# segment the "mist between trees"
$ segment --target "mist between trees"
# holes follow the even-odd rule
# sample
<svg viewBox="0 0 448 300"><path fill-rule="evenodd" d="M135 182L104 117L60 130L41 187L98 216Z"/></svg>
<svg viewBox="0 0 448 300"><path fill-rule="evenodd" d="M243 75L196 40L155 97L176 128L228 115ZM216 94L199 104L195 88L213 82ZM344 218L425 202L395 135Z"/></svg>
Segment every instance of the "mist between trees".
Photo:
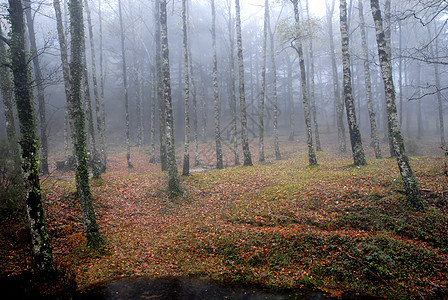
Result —
<svg viewBox="0 0 448 300"><path fill-rule="evenodd" d="M26 18L26 51L32 78L29 85L35 89L40 140L41 173L45 174L54 167L47 163L49 154L64 153L60 158L67 161L73 155L78 166L86 154L72 154L79 142L87 143L95 178L107 170L107 151L126 146L128 168L133 168L130 147L149 147L149 161L161 164L163 170L168 170L170 195L175 196L182 192L179 182L175 149L183 148L183 175L189 175L191 152L197 166L205 149L199 149L199 142L214 141L210 151L216 154L216 168L223 168L222 148L228 147L234 152L234 164L252 165L256 158L265 161L265 137L273 137L276 159L281 159L281 140L307 140L310 165L318 164L314 151L329 150L353 153L354 165L366 164L364 149L373 146L376 158L395 155L403 178L408 197L416 208L421 208L417 186L408 162L403 141L437 135L440 144L444 144L444 120L448 85L443 79L447 69L447 16L446 1L400 0L371 1L355 0L350 1L320 0L310 5L308 0L273 1L187 0L119 1L107 0L83 1L83 15L76 19L82 26L78 29L81 45L76 44L72 26L75 21L69 11L77 1L11 1L2 1L1 89L3 113L0 117L0 133L7 137L12 146L16 145L12 99L10 66L15 54L8 39L13 38L9 7L13 3L22 3ZM76 75L73 67L82 69L82 93L73 87ZM338 143L337 149L332 149L319 137L323 134L334 136ZM82 120L76 119L74 93L82 99ZM381 153L379 142L390 143L390 151ZM257 156L252 152L248 144L258 140ZM361 136L367 136L370 143L362 145Z"/></svg>

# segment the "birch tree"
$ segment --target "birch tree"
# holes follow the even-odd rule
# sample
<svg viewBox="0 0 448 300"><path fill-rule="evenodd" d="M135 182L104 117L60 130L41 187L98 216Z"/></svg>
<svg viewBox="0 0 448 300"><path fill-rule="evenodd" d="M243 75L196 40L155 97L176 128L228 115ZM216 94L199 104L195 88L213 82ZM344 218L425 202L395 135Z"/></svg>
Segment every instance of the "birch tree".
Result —
<svg viewBox="0 0 448 300"><path fill-rule="evenodd" d="M332 1L331 7L327 0L326 1L326 12L327 22L329 37L329 43L330 49L332 70L333 88L336 110L336 119L338 135L338 150L342 153L346 152L346 145L345 128L343 120L343 115L344 103L341 97L339 81L338 76L338 70L337 68L335 51L333 25L333 17L335 4L335 0Z"/></svg>
<svg viewBox="0 0 448 300"><path fill-rule="evenodd" d="M268 28L267 28L269 13L268 0L265 0L265 9L263 30L262 55L261 78L261 88L259 100L259 159L260 163L265 161L264 150L264 108L265 104L266 82L266 71L267 49L267 34Z"/></svg>
<svg viewBox="0 0 448 300"><path fill-rule="evenodd" d="M190 126L189 104L190 88L189 58L188 43L188 37L187 33L188 29L187 14L186 0L182 0L182 15L183 41L184 61L185 83L184 87L185 99L185 135L184 148L183 171L183 176L189 175L189 170L190 166L189 159L190 161L189 154Z"/></svg>
<svg viewBox="0 0 448 300"><path fill-rule="evenodd" d="M228 24L229 44L230 48L229 50L230 74L230 82L231 80L230 87L231 91L230 91L232 118L232 135L234 158L234 164L239 165L238 138L237 115L237 110L236 87L236 73L235 69L234 48L234 41L232 21L232 14L231 10L232 6L230 0L228 2L228 13L229 17Z"/></svg>
<svg viewBox="0 0 448 300"><path fill-rule="evenodd" d="M213 80L214 102L214 111L215 133L216 154L217 160L217 169L223 169L223 160L222 145L220 123L220 102L219 97L218 74L218 66L216 46L216 20L215 1L211 0L212 20L212 38L213 60Z"/></svg>
<svg viewBox="0 0 448 300"><path fill-rule="evenodd" d="M417 180L414 175L405 151L403 139L401 134L395 100L395 89L393 81L391 58L388 49L387 39L385 37L381 12L378 0L370 0L373 19L375 23L376 38L378 47L378 53L381 69L381 73L384 84L386 96L386 103L389 134L392 139L398 165L402 178L409 205L415 209L420 210L424 209L424 204L421 198Z"/></svg>
<svg viewBox="0 0 448 300"><path fill-rule="evenodd" d="M244 162L243 163L244 166L253 166L252 162L247 131L247 123L246 102L245 97L244 68L243 49L241 27L240 7L239 0L235 0L236 20L237 47L237 51L239 71L239 85L240 103L241 133Z"/></svg>
<svg viewBox="0 0 448 300"><path fill-rule="evenodd" d="M351 80L350 56L349 51L349 40L348 29L346 0L340 0L340 28L342 39L343 70L343 76L344 94L347 118L349 128L350 138L354 162L354 165L358 166L367 164L366 162L359 129L356 117L355 107L353 98Z"/></svg>
<svg viewBox="0 0 448 300"><path fill-rule="evenodd" d="M371 144L374 146L375 156L378 160L382 157L376 123L376 116L375 111L373 106L372 87L370 70L368 50L367 44L365 20L364 21L363 0L359 0L358 5L360 24L361 37L362 41L362 47L364 70L365 84L366 94L366 98L369 116L371 133Z"/></svg>
<svg viewBox="0 0 448 300"><path fill-rule="evenodd" d="M267 12L267 26L269 31L270 41L270 54L272 70L273 82L273 102L274 118L273 122L274 130L274 149L276 160L281 160L281 154L279 146L278 120L279 111L278 106L277 80L277 69L275 56L275 52L274 39L275 39L274 34L271 28L270 21L269 4L268 0L266 0L265 6L268 7Z"/></svg>
<svg viewBox="0 0 448 300"><path fill-rule="evenodd" d="M313 118L314 132L316 140L316 151L322 151L319 132L319 128L317 118L316 104L315 93L315 72L314 55L314 51L312 31L310 19L309 6L309 1L307 0L306 3L306 9L308 21L308 30L310 34L309 47L310 69L310 103L312 116Z"/></svg>
<svg viewBox="0 0 448 300"><path fill-rule="evenodd" d="M36 132L36 119L32 96L31 80L29 73L27 62L25 46L25 32L23 16L23 8L21 0L9 0L9 18L11 25L11 32L9 41L11 56L11 64L13 76L14 88L14 95L17 108L20 131L21 135L20 139L20 143L22 151L22 167L26 192L25 196L28 221L30 226L33 258L33 270L36 275L46 278L52 278L55 274L55 267L53 261L52 248L45 221L45 214L41 189L39 172L38 139Z"/></svg>
<svg viewBox="0 0 448 300"><path fill-rule="evenodd" d="M307 84L306 75L305 63L303 49L303 45L300 37L295 36L291 44L297 53L299 58L299 62L301 78L302 98L304 113L305 122L307 137L308 152L309 164L311 166L317 164L317 161L314 149L312 134L311 121L309 105ZM298 4L298 0L291 0L294 7L295 25L296 31L300 26L300 20Z"/></svg>

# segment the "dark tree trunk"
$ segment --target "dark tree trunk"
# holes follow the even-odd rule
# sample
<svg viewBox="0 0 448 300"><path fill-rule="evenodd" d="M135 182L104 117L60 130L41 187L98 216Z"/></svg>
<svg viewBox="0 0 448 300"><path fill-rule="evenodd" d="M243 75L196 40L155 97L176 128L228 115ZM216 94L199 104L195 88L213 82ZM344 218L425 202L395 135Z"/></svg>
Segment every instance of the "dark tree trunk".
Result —
<svg viewBox="0 0 448 300"><path fill-rule="evenodd" d="M340 27L342 39L343 72L344 96L348 123L354 162L355 166L366 165L366 162L359 129L356 117L355 107L353 98L351 80L350 60L349 47L349 38L347 28L347 15L346 0L340 0Z"/></svg>
<svg viewBox="0 0 448 300"><path fill-rule="evenodd" d="M23 162L22 167L26 192L26 206L32 241L33 261L33 269L36 274L45 277L52 277L55 273L55 268L52 255L52 249L45 222L45 215L41 191L39 171L38 142L38 138L36 134L36 122L35 109L33 105L31 83L28 70L25 48L25 35L22 1L18 0L9 0L9 14L11 25L11 34L10 45L12 72L13 72L14 92L18 115L21 136L20 143L22 150L22 158Z"/></svg>
<svg viewBox="0 0 448 300"><path fill-rule="evenodd" d="M239 70L239 88L240 100L241 122L241 130L242 144L244 160L243 165L246 166L253 166L252 162L247 131L247 119L246 106L245 95L244 72L243 47L242 43L241 22L240 11L240 7L239 0L235 0L236 16L236 22L237 44L237 51Z"/></svg>
<svg viewBox="0 0 448 300"><path fill-rule="evenodd" d="M71 80L71 96L68 102L68 108L71 121L71 127L72 137L77 164L76 171L76 181L77 191L81 201L81 207L87 240L88 246L95 248L101 245L103 241L99 231L93 207L92 198L89 181L87 147L85 119L84 112L82 106L82 87L83 67L82 51L84 36L84 31L82 9L82 4L81 0L70 0L69 4L70 18L71 48L70 78Z"/></svg>
<svg viewBox="0 0 448 300"><path fill-rule="evenodd" d="M385 37L381 13L378 0L370 0L372 11L372 15L375 22L376 37L378 46L378 54L381 68L381 72L385 88L389 134L392 138L397 161L403 181L409 205L418 210L424 209L424 204L421 198L417 180L415 178L410 165L409 160L405 152L403 140L400 129L395 101L395 91L392 73L391 58L389 54L387 41Z"/></svg>
<svg viewBox="0 0 448 300"><path fill-rule="evenodd" d="M213 59L213 80L214 102L214 111L215 133L216 154L217 160L217 169L223 169L223 161L222 144L220 124L220 102L219 97L218 74L218 66L216 46L216 17L215 4L214 0L211 0L212 20L212 37Z"/></svg>
<svg viewBox="0 0 448 300"><path fill-rule="evenodd" d="M37 89L37 97L39 110L40 136L41 148L40 167L40 171L44 174L49 174L48 159L48 143L46 115L45 93L44 89L42 73L38 56L37 51L37 47L34 28L34 21L32 16L31 5L31 1L24 1L24 10L27 22L28 32L30 43L30 47L32 58L35 81Z"/></svg>

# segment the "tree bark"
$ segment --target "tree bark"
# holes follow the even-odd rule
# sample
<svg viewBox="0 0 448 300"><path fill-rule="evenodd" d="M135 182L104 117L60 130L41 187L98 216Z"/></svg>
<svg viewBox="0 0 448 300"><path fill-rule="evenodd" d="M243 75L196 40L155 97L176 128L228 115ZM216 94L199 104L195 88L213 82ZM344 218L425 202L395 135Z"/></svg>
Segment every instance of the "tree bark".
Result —
<svg viewBox="0 0 448 300"><path fill-rule="evenodd" d="M356 117L355 107L353 98L351 80L350 60L349 47L349 38L347 28L347 13L346 0L340 0L340 27L342 39L343 72L344 94L347 117L354 162L354 165L358 166L367 164L366 162L359 129Z"/></svg>
<svg viewBox="0 0 448 300"><path fill-rule="evenodd" d="M161 170L164 171L168 170L167 153L166 131L166 115L164 99L163 92L163 79L162 68L161 45L160 3L161 0L155 0L155 40L156 56L157 92L157 96L159 108L159 128L160 150Z"/></svg>
<svg viewBox="0 0 448 300"><path fill-rule="evenodd" d="M90 89L89 79L87 67L86 51L85 38L82 41L82 45L83 73L83 79L84 101L86 109L88 137L90 143L90 147L91 157L89 157L89 161L92 168L93 178L97 179L101 178L100 165L99 157L96 142L93 120L92 103Z"/></svg>
<svg viewBox="0 0 448 300"><path fill-rule="evenodd" d="M275 40L274 34L271 29L270 22L269 6L268 0L266 0L266 6L268 7L267 12L267 26L269 31L270 41L270 54L272 70L273 82L273 102L274 118L273 122L274 130L274 148L276 160L281 160L281 154L279 146L278 120L279 111L278 106L277 80L277 69L275 55L274 38Z"/></svg>
<svg viewBox="0 0 448 300"><path fill-rule="evenodd" d="M37 88L37 95L39 116L40 130L41 153L40 162L40 171L44 174L49 174L48 157L48 141L46 115L45 93L43 83L43 78L38 55L34 27L34 20L32 16L31 5L31 1L24 1L24 10L27 22L28 32L30 43L30 47L32 58L34 75L35 79L35 83Z"/></svg>
<svg viewBox="0 0 448 300"><path fill-rule="evenodd" d="M217 160L217 169L223 169L223 161L222 144L220 124L220 101L219 97L218 74L218 67L216 45L216 20L215 1L211 0L212 20L212 38L213 60L213 80L214 102L214 111L215 133L216 154Z"/></svg>
<svg viewBox="0 0 448 300"><path fill-rule="evenodd" d="M22 0L9 0L9 14L11 26L11 33L10 46L15 98L17 108L20 131L21 134L20 143L22 150L22 168L24 176L25 187L26 193L25 197L27 214L31 233L33 257L33 269L36 275L42 276L49 279L55 275L55 267L53 262L52 249L47 231L45 220L45 215L41 191L39 171L38 143L38 138L36 134L36 120L35 111L32 98L31 80L28 70L25 48L25 30L24 26Z"/></svg>
<svg viewBox="0 0 448 300"><path fill-rule="evenodd" d="M391 58L388 51L388 47L383 26L382 18L378 0L370 0L373 18L375 23L376 37L378 48L378 54L381 68L381 72L385 88L387 109L389 134L392 138L395 153L398 165L403 181L409 205L415 209L420 210L424 208L424 204L421 198L417 180L415 178L410 165L409 160L405 152L403 140L400 129L395 101L395 91L392 73Z"/></svg>
<svg viewBox="0 0 448 300"><path fill-rule="evenodd" d="M167 160L168 172L168 193L171 198L178 196L182 193L182 190L179 181L178 171L176 162L175 151L174 125L172 105L171 86L170 71L168 42L167 21L167 13L166 8L167 4L167 0L161 0L160 3L161 45L161 62L163 81L163 97L165 105L166 119L166 133L165 131L166 139Z"/></svg>
<svg viewBox="0 0 448 300"><path fill-rule="evenodd" d="M125 113L126 125L125 123L126 131L126 156L128 168L133 168L133 165L131 161L130 144L130 128L129 105L129 98L128 91L127 72L126 57L125 44L125 40L123 20L121 0L118 0L119 13L120 29L121 52L122 56L122 71L124 90L125 109Z"/></svg>
<svg viewBox="0 0 448 300"><path fill-rule="evenodd" d="M97 122L97 131L99 138L99 154L98 151L97 144L95 140L94 147L94 158L95 162L98 166L100 172L105 172L105 161L103 161L105 149L105 139L104 135L103 124L101 121L101 105L99 93L98 89L98 85L96 71L96 54L93 33L93 29L90 9L88 5L88 0L84 0L86 14L88 23L89 39L91 51L91 62L92 74L93 86L95 101L95 111ZM99 178L99 176L96 177Z"/></svg>
<svg viewBox="0 0 448 300"><path fill-rule="evenodd" d="M301 77L302 97L303 106L307 137L308 152L309 164L311 166L317 164L317 161L314 149L312 134L312 130L308 97L307 83L306 76L305 63L303 51L303 46L301 40L300 42L300 36L295 42L294 48L298 54ZM298 0L290 0L293 2L296 28L299 28L300 22L299 12L298 7Z"/></svg>
<svg viewBox="0 0 448 300"><path fill-rule="evenodd" d="M314 132L316 140L316 151L322 151L320 139L318 123L317 118L316 104L315 93L315 72L314 55L313 42L313 38L311 35L309 43L310 72L310 100L312 116L313 118ZM310 20L309 7L309 1L307 0L306 3L307 18ZM309 25L309 30L311 33L311 25Z"/></svg>
<svg viewBox="0 0 448 300"><path fill-rule="evenodd" d="M231 5L231 1L229 0L228 5L228 12L229 16L228 27L229 38L230 50L229 48L230 54L230 78L231 82L230 85L231 90L230 94L231 100L232 122L232 137L234 157L234 164L239 165L238 139L237 114L236 84L236 73L235 69L234 48L234 41L232 21Z"/></svg>
<svg viewBox="0 0 448 300"><path fill-rule="evenodd" d="M68 151L69 147L69 131L70 123L68 109L67 104L70 100L71 96L70 77L70 72L68 56L67 46L62 18L62 12L60 2L59 0L54 0L53 3L55 11L57 30L58 34L58 38L61 56L63 74L65 91L66 101L66 105L64 115L64 138L65 146L64 144L65 151L65 155L66 163L68 163L68 159L69 155Z"/></svg>
<svg viewBox="0 0 448 300"><path fill-rule="evenodd" d="M360 29L361 33L362 45L364 67L364 71L366 94L366 98L368 109L370 123L371 133L371 144L374 146L375 156L378 160L382 157L377 129L375 111L373 106L372 87L370 69L368 51L366 34L365 30L366 30L363 7L363 0L359 0L358 4L360 23Z"/></svg>
<svg viewBox="0 0 448 300"><path fill-rule="evenodd" d="M437 99L438 114L439 124L440 141L441 145L446 145L444 131L444 126L443 107L442 96L440 91L441 87L439 64L435 63L434 65L434 69L435 87L437 91L436 95ZM438 39L434 39L434 48L431 44L431 51L433 55L433 57L439 57L439 46ZM434 28L435 34L438 32L437 23L438 22L434 22ZM432 41L431 35L430 33L430 38ZM428 27L428 31L430 32L430 30Z"/></svg>
<svg viewBox="0 0 448 300"><path fill-rule="evenodd" d="M237 44L237 51L239 70L239 84L240 102L241 124L241 133L243 153L244 160L243 165L246 166L253 166L252 162L247 131L247 119L246 106L245 95L244 72L243 47L242 43L241 22L240 11L240 7L239 0L235 0L236 16L236 22Z"/></svg>
<svg viewBox="0 0 448 300"><path fill-rule="evenodd" d="M184 149L183 170L182 174L185 176L189 175L190 163L189 149L190 133L190 119L189 108L190 86L189 60L188 37L187 33L188 29L187 13L186 0L182 0L182 12L183 34L184 67L185 77L185 85L184 89L185 97L185 132Z"/></svg>
<svg viewBox="0 0 448 300"><path fill-rule="evenodd" d="M265 104L266 82L266 71L267 49L267 34L268 28L267 28L269 13L269 6L268 0L265 0L265 12L264 19L263 36L262 49L263 53L262 56L261 79L261 88L259 102L259 159L260 163L265 161L264 148L264 110Z"/></svg>
<svg viewBox="0 0 448 300"><path fill-rule="evenodd" d="M5 119L6 123L6 132L9 146L14 161L14 165L17 170L21 169L21 164L20 153L16 133L16 129L14 117L13 98L10 74L10 70L7 66L7 57L5 43L0 42L0 90L3 101ZM3 36L2 29L0 25L0 35Z"/></svg>
<svg viewBox="0 0 448 300"><path fill-rule="evenodd" d="M333 21L332 21L334 10L335 0L333 0L331 9L328 2L326 3L327 7L327 19L329 34L329 39L331 58L333 78L333 88L335 101L336 111L336 119L338 134L338 148L339 152L344 153L346 152L346 145L345 128L343 120L343 116L344 102L341 97L339 81L338 76L338 71L337 67L336 62L335 48L333 34L334 36L333 27Z"/></svg>
<svg viewBox="0 0 448 300"><path fill-rule="evenodd" d="M103 50L102 17L101 0L98 0L98 6L99 28L99 56L100 90L100 119L98 120L101 124L101 131L99 132L100 140L100 152L102 164L102 168L101 170L103 173L106 172L107 166L107 160L106 137L106 114L105 109L104 86L103 61Z"/></svg>
<svg viewBox="0 0 448 300"><path fill-rule="evenodd" d="M70 65L71 93L70 101L68 101L68 108L71 121L71 130L77 164L75 175L76 181L77 191L81 201L81 207L87 240L88 246L95 248L99 246L103 243L96 220L92 200L92 196L89 181L87 148L86 131L84 111L82 107L82 87L83 67L82 51L84 36L84 31L82 9L82 4L81 0L70 0L69 4L71 43L71 61Z"/></svg>

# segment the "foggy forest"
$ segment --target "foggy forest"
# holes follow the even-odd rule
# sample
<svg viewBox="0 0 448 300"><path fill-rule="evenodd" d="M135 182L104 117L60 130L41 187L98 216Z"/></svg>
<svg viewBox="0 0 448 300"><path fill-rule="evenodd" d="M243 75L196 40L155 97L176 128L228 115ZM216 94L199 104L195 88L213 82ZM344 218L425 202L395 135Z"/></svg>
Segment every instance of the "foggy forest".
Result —
<svg viewBox="0 0 448 300"><path fill-rule="evenodd" d="M448 157L444 124L448 103L448 1L442 0L0 0L0 286L11 299L133 299L137 298L184 299L381 299L443 299L448 297Z"/></svg>

